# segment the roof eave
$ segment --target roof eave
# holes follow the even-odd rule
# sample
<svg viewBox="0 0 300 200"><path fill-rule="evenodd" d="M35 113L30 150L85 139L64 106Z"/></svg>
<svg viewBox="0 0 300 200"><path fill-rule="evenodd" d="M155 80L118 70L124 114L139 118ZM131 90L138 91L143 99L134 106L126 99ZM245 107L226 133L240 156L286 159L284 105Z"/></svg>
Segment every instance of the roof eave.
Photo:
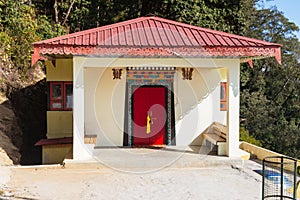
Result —
<svg viewBox="0 0 300 200"><path fill-rule="evenodd" d="M269 57L274 57L280 65L281 63L281 48L277 45L278 46L254 47L210 47L176 47L172 48L166 47L122 47L104 47L90 46L58 45L44 45L34 44L34 52L32 55L32 65L36 63L39 60L46 60L45 55L92 55L106 57L150 57L208 57L214 58L219 57L236 58L240 58L242 62L248 62L249 60L258 59Z"/></svg>

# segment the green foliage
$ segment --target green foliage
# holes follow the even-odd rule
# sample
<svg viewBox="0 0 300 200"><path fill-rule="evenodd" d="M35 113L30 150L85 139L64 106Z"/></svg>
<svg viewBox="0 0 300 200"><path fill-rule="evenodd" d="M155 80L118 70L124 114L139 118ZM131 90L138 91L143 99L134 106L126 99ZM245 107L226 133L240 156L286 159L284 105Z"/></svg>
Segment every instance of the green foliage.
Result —
<svg viewBox="0 0 300 200"><path fill-rule="evenodd" d="M82 30L88 28L86 27L92 28L88 25L90 24L94 25L95 17L88 14L94 9L102 9L102 7L100 8L95 5L93 5L97 7L90 7L90 4L97 2L102 2L104 1L78 0L67 0L63 1L55 0L31 0L32 4L36 9L36 13L40 16L46 16L51 24L59 25L64 27L66 32L73 32ZM102 12L106 12L104 9ZM108 0L104 2L109 2Z"/></svg>
<svg viewBox="0 0 300 200"><path fill-rule="evenodd" d="M254 136L249 135L248 129L247 131L244 127L240 127L240 140L243 141L253 144L257 146L262 146L261 142L253 137Z"/></svg>
<svg viewBox="0 0 300 200"><path fill-rule="evenodd" d="M11 59L17 64L15 65L22 66L26 63L22 62L28 58L25 57L29 57L27 50L30 45L30 40L33 41L38 38L31 38L34 37L31 32L34 26L31 22L32 10L30 10L28 6L25 6L17 2L15 3L11 1L6 1L1 8L1 21L2 29L1 40L7 45L2 49L6 50Z"/></svg>
<svg viewBox="0 0 300 200"><path fill-rule="evenodd" d="M31 0L40 15L46 15L51 21L51 23L64 25L71 32L83 30L117 22L152 14L169 19L218 30L241 34L245 31L245 25L254 6L254 0L236 0L236 1L220 0L216 1L212 0L157 0L150 1L146 0L100 0L96 1L86 0L68 0L64 1L52 0ZM68 13L70 8L69 16Z"/></svg>
<svg viewBox="0 0 300 200"><path fill-rule="evenodd" d="M35 15L35 10L30 6L22 3L22 1L6 0L1 2L0 7L0 35L1 47L5 54L14 64L16 68L18 68L21 75L24 75L30 66L31 60L31 53L33 48L32 43L36 41L50 37L56 36L61 33L62 28L55 26L54 27L48 22L46 17L42 16L37 18Z"/></svg>
<svg viewBox="0 0 300 200"><path fill-rule="evenodd" d="M243 120L243 126L249 131L250 135L261 141L263 147L294 157L300 157L300 96L300 66L298 61L300 53L300 44L295 35L295 31L299 29L294 23L288 21L275 7L271 9L264 9L255 11L256 18L250 21L249 26L248 36L282 44L282 65L280 65L272 58L254 61L254 68L250 69L247 65L242 65L241 72L241 117Z"/></svg>
<svg viewBox="0 0 300 200"><path fill-rule="evenodd" d="M38 16L37 21L37 26L36 33L40 39L41 40L47 39L59 36L65 34L65 30L61 25L57 24L52 25L49 21L47 17L44 15L40 15L42 16Z"/></svg>

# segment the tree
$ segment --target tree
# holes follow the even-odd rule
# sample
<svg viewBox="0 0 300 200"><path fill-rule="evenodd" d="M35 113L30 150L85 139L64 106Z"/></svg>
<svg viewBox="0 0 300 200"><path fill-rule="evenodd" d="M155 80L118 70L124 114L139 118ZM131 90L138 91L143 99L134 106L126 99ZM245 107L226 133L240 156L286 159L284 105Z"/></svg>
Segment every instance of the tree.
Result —
<svg viewBox="0 0 300 200"><path fill-rule="evenodd" d="M89 23L94 21L86 17L89 12L88 7L92 1L88 0L31 0L32 4L35 8L38 15L47 16L47 17L52 25L59 25L65 27L65 32L73 32L85 29L84 28L85 22Z"/></svg>
<svg viewBox="0 0 300 200"><path fill-rule="evenodd" d="M244 27L253 7L255 0L238 0L234 1L222 0L168 0L161 1L157 0L150 1L142 0L100 0L96 1L88 0L32 0L32 4L34 4L39 14L46 15L51 21L51 23L59 24L64 26L71 32L87 29L122 21L152 14L169 19L213 29L218 30L241 34L245 31Z"/></svg>
<svg viewBox="0 0 300 200"><path fill-rule="evenodd" d="M46 16L39 16L39 18L36 18L34 9L30 6L19 1L11 0L2 0L0 3L0 35L1 47L3 50L6 57L13 62L14 66L19 70L20 74L24 76L31 63L32 42L38 41L44 39L55 36L62 33L62 29L58 26L52 26L47 20Z"/></svg>
<svg viewBox="0 0 300 200"><path fill-rule="evenodd" d="M246 34L251 37L282 44L282 65L280 65L272 58L256 61L254 63L255 67L252 69L244 65L241 70L241 116L245 129L249 131L250 135L261 141L263 146L272 150L295 157L300 157L300 149L299 145L300 141L300 101L299 97L300 89L300 66L298 60L300 53L300 44L294 32L300 29L293 23L283 16L283 14L275 8L256 10L253 14L256 16L249 25L249 30Z"/></svg>

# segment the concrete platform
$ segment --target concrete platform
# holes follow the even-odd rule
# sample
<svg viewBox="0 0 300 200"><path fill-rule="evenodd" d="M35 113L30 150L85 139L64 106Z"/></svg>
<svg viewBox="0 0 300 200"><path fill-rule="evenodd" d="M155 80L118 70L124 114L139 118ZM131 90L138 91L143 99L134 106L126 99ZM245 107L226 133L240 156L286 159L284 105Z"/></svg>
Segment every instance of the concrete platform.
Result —
<svg viewBox="0 0 300 200"><path fill-rule="evenodd" d="M193 146L191 147L171 147L157 148L153 147L145 148L128 148L120 147L106 148L102 147L94 148L93 159L83 161L65 160L65 164L69 167L73 164L82 165L86 163L92 164L98 167L108 167L119 171L134 172L150 172L159 170L165 168L204 168L218 166L228 166L236 168L240 168L243 164L243 161L241 157L231 158L224 156L217 156L215 152L211 152L209 148L205 147Z"/></svg>
<svg viewBox="0 0 300 200"><path fill-rule="evenodd" d="M99 200L103 199L130 200L134 199L169 200L183 200L187 199L214 200L256 200L261 199L262 176L252 170L262 169L261 165L250 160L245 161L243 168L238 170L227 166L229 162L227 158L223 156L225 163L217 167L193 168L173 168L170 166L152 173L145 170L154 170L152 169L145 169L143 171L133 168L127 171L119 171L106 167L101 168L100 163L85 163L71 164L67 163L65 167L59 166L42 166L38 169L36 166L26 167L21 166L10 169L10 180L5 188L9 193L5 195L5 199L36 199L46 200L50 199L61 200L69 199L76 200L94 199ZM215 156L209 156L204 160L213 164L210 160L214 160ZM186 157L182 156L183 160L180 159L176 162L183 162Z"/></svg>

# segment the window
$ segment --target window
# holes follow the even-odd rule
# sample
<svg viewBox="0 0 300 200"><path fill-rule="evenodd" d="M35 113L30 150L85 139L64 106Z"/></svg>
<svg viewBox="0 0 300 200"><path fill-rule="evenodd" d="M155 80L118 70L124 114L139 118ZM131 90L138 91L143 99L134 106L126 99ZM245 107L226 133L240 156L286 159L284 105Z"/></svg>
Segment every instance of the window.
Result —
<svg viewBox="0 0 300 200"><path fill-rule="evenodd" d="M65 95L64 102L64 106L65 110L72 110L73 106L73 84L71 83L65 83L64 86L64 97Z"/></svg>
<svg viewBox="0 0 300 200"><path fill-rule="evenodd" d="M222 111L226 111L227 109L227 82L221 82L220 85L220 110Z"/></svg>
<svg viewBox="0 0 300 200"><path fill-rule="evenodd" d="M50 92L49 99L50 107L49 105L50 110L72 110L73 106L73 83L71 82L50 82Z"/></svg>

